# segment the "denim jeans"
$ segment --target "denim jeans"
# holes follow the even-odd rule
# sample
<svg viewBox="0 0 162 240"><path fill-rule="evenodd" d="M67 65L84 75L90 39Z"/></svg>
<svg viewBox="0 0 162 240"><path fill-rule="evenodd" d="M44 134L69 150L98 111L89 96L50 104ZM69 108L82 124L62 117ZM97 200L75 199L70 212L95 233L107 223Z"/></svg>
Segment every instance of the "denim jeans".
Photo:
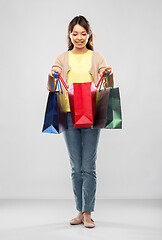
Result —
<svg viewBox="0 0 162 240"><path fill-rule="evenodd" d="M75 196L76 208L79 211L86 212L90 212L94 211L95 200L96 186L97 181L96 172L96 166L97 150L98 142L100 134L100 129L82 128L74 128L72 121L71 114L69 111L67 114L68 129L63 132L64 137L67 147L70 159L71 171L72 183L74 195Z"/></svg>

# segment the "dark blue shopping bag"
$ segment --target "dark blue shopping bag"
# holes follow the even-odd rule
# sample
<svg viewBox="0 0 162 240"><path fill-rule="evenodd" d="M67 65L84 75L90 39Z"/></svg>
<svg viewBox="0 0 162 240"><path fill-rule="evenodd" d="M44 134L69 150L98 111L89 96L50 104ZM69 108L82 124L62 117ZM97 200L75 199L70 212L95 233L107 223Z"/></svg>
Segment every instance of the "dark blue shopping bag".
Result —
<svg viewBox="0 0 162 240"><path fill-rule="evenodd" d="M45 133L52 133L57 134L61 133L67 129L67 113L65 107L66 107L65 94L65 93L62 88L60 80L57 73L54 73L52 85L51 90L49 93L47 103L45 114L43 127L42 132ZM54 92L52 92L55 76L57 78ZM55 90L58 88L58 91Z"/></svg>

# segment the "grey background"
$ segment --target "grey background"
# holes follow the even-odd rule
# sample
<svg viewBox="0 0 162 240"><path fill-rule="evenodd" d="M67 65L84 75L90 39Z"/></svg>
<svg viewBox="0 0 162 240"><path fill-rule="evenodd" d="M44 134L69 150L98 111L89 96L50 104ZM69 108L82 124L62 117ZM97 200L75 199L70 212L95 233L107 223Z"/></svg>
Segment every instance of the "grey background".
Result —
<svg viewBox="0 0 162 240"><path fill-rule="evenodd" d="M42 1L34 0L22 1L0 0L0 27L1 31L0 44L0 87L0 130L0 198L39 198L46 199L73 198L71 179L71 169L65 143L62 135L45 134L41 133L48 92L46 88L47 75L57 55L67 50L67 30L69 22L77 15L84 15L90 23L94 37L94 49L104 55L108 65L113 68L115 85L120 87L123 118L123 130L102 130L98 149L97 170L97 190L96 195L97 199L117 198L162 198L161 184L162 180L162 165L161 161L162 157L161 143L162 137L162 117L161 104L162 100L161 87L161 69L162 15L162 2L157 0L152 1L136 0L90 1L86 0L78 1L58 1L46 0Z"/></svg>

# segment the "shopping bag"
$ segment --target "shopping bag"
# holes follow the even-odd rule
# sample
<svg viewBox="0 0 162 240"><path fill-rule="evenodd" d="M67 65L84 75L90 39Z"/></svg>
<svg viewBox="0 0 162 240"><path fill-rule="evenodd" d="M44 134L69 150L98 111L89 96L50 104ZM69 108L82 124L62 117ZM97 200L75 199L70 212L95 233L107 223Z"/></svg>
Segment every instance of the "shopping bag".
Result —
<svg viewBox="0 0 162 240"><path fill-rule="evenodd" d="M106 126L107 116L107 108L109 100L109 96L110 90L109 88L106 89L98 90L97 88L96 105L95 116L93 126L93 128L104 128ZM111 116L108 116L112 118L112 114Z"/></svg>
<svg viewBox="0 0 162 240"><path fill-rule="evenodd" d="M47 102L45 114L43 127L42 132L45 133L50 133L57 134L61 133L67 129L67 114L65 110L65 93L62 88L60 80L57 73L54 73L52 85L51 90L49 93ZM57 78L55 86L55 91L52 92L55 77L57 77Z"/></svg>
<svg viewBox="0 0 162 240"><path fill-rule="evenodd" d="M122 115L121 110L120 95L119 88L110 88L109 98L107 114L107 119L106 123L105 128L110 129L122 129Z"/></svg>
<svg viewBox="0 0 162 240"><path fill-rule="evenodd" d="M75 128L90 128L92 127L95 114L96 102L96 90L97 90L94 83L92 82L86 82L84 83L73 83L68 86L68 92L70 107L73 124Z"/></svg>
<svg viewBox="0 0 162 240"><path fill-rule="evenodd" d="M97 88L97 93L96 108L94 122L93 124L93 128L97 128L116 129L121 129L122 127L122 117L121 108L120 93L119 88L114 88L111 80L111 76L109 72L105 70L99 82L96 87L98 88L98 87L100 83L100 87L98 90ZM101 87L103 81L103 77L105 73L110 75L109 76L110 80L112 84L112 86L107 88L107 86L104 87L104 89L101 89Z"/></svg>

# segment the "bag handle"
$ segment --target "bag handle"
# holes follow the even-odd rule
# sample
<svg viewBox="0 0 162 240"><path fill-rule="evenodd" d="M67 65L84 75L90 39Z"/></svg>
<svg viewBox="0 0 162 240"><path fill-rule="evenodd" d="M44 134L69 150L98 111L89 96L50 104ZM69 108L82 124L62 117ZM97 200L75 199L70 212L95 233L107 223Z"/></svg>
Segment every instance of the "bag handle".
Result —
<svg viewBox="0 0 162 240"><path fill-rule="evenodd" d="M111 79L110 72L106 69L105 69L102 74L102 75L99 80L96 86L96 88L98 88L100 83L101 83L102 80L103 82L103 77L106 71L106 78L107 76L107 72L109 74L112 87L113 89L113 84ZM59 78L61 81L66 90L68 91L68 86L67 85L61 76L59 72L54 72L57 73L59 76Z"/></svg>
<svg viewBox="0 0 162 240"><path fill-rule="evenodd" d="M55 72L59 75L59 78L61 81L66 90L68 90L68 86L67 85L61 76L59 72Z"/></svg>
<svg viewBox="0 0 162 240"><path fill-rule="evenodd" d="M51 93L52 91L55 77L55 74L57 79L56 81L55 90L54 90L55 92L58 84L58 91L60 96L60 88L61 90L62 95L63 93L62 87L60 81L60 80L58 76L57 72L54 72L53 81L52 82Z"/></svg>
<svg viewBox="0 0 162 240"><path fill-rule="evenodd" d="M53 88L54 83L55 73L54 74L52 84L51 89L51 93ZM55 85L55 89L56 91L56 87ZM57 81L56 84L57 86Z"/></svg>
<svg viewBox="0 0 162 240"><path fill-rule="evenodd" d="M111 85L112 89L113 87L113 85L112 80L110 74L110 72L106 69L105 69L102 74L102 75L99 80L96 86L96 88L98 88L100 83L101 83L101 80L103 83L103 78L106 71L106 79L107 77L107 73L109 75L112 87Z"/></svg>

